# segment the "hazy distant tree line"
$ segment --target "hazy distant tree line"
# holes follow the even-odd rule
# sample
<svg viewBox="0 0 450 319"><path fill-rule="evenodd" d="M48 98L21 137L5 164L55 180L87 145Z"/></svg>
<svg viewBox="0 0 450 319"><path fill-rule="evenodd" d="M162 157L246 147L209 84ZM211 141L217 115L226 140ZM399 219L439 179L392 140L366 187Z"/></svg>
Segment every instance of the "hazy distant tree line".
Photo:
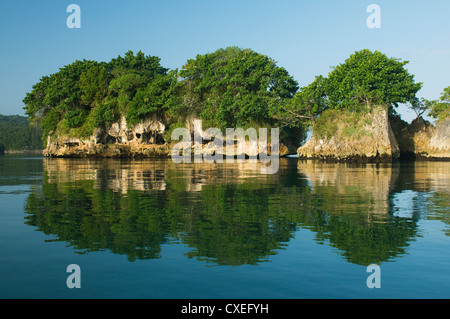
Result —
<svg viewBox="0 0 450 319"><path fill-rule="evenodd" d="M12 150L40 150L43 148L42 137L42 129L38 126L29 124L27 117L16 115L7 116L3 115L0 115L0 152Z"/></svg>

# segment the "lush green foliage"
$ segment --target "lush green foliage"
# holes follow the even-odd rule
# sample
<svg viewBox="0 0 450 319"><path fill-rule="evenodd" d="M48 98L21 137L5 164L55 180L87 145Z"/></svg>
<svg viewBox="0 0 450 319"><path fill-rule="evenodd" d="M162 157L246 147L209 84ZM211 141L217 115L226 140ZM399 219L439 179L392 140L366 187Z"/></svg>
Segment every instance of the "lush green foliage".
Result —
<svg viewBox="0 0 450 319"><path fill-rule="evenodd" d="M271 58L253 51L231 47L197 57L188 61L180 72L163 68L158 57L145 56L141 51L134 55L131 51L107 63L91 61L77 61L63 68L57 73L42 78L26 96L24 100L26 113L32 120L40 122L45 136L60 132L67 134L87 137L93 132L94 128L109 125L118 120L121 114L126 117L128 125L134 125L155 114L166 121L166 125L183 123L188 115L201 118L207 125L224 129L230 127L281 127L281 136L293 135L304 137L303 132L299 128L289 124L278 122L274 115L282 105L292 98L298 89L298 84L285 69L277 66Z"/></svg>
<svg viewBox="0 0 450 319"><path fill-rule="evenodd" d="M329 101L329 107L334 108L355 108L362 104L373 105L380 105L393 106L397 107L399 103L407 103L414 99L416 94L421 89L422 83L415 83L414 78L404 67L408 62L390 58L378 51L363 50L354 53L342 64L339 65L329 74L327 82L327 94Z"/></svg>
<svg viewBox="0 0 450 319"><path fill-rule="evenodd" d="M430 116L436 119L440 122L445 121L445 120L450 118L450 86L446 88L445 88L442 93L439 99L430 101L423 99L425 106L428 110Z"/></svg>
<svg viewBox="0 0 450 319"><path fill-rule="evenodd" d="M340 111L331 109L323 112L321 116L318 118L313 127L313 133L315 137L322 138L330 138L337 133L338 129L337 123L335 120Z"/></svg>
<svg viewBox="0 0 450 319"><path fill-rule="evenodd" d="M307 86L301 88L292 99L282 105L275 114L276 118L290 126L300 126L307 127L315 122L315 119L327 109L328 105L325 91L326 79L322 76L317 76L313 82Z"/></svg>
<svg viewBox="0 0 450 319"><path fill-rule="evenodd" d="M122 113L127 116L131 123L136 123L141 118L164 104L160 96L167 87L161 86L159 91L155 89L155 85L159 88L160 84L169 81L164 78L167 74L167 70L160 65L159 57L146 56L140 51L136 55L130 51L123 57L119 56L108 63L84 60L75 62L62 68L56 73L42 78L26 96L24 100L26 113L30 119L41 123L44 136L50 135L58 131L86 136L91 134L94 128L110 124L117 120ZM147 95L152 95L152 99L145 99Z"/></svg>
<svg viewBox="0 0 450 319"><path fill-rule="evenodd" d="M144 87L138 89L133 99L130 103L128 108L126 117L129 124L134 125L152 114L156 114L160 116L163 116L171 103L176 103L176 97L174 94L175 87L177 82L177 75L175 71L172 71L167 74L155 77L154 81L148 84Z"/></svg>
<svg viewBox="0 0 450 319"><path fill-rule="evenodd" d="M408 63L391 58L377 51L362 50L354 53L343 63L334 68L327 77L317 76L312 83L300 89L292 76L272 59L249 49L229 47L188 60L181 70L169 70L161 66L159 58L129 51L123 57L119 56L109 62L77 61L60 69L57 73L42 78L24 98L26 114L34 121L40 123L44 136L60 133L86 137L92 134L95 127L106 127L125 115L128 125L132 126L155 114L165 122L168 134L175 126L184 125L187 117L195 116L202 119L205 127L231 128L240 127L277 127L281 129L281 139L288 139L296 144L304 138L307 128L315 123L326 109L368 110L375 105L384 105L392 110L400 103L412 103L419 106L415 94L421 87L404 67ZM449 99L433 104L437 113Z"/></svg>
<svg viewBox="0 0 450 319"><path fill-rule="evenodd" d="M252 122L264 125L271 121L271 110L275 109L285 100L293 97L298 88L298 84L288 73L285 69L278 67L274 61L268 57L250 50L244 50L234 47L217 50L216 52L197 56L196 59L189 60L180 72L182 80L178 89L182 91L183 100L174 111L192 115L198 115L211 126L222 128L233 127L245 127Z"/></svg>
<svg viewBox="0 0 450 319"><path fill-rule="evenodd" d="M181 80L177 84L175 91L177 99L168 112L171 117L178 117L197 116L203 120L205 127L217 127L221 129L240 127L244 128L253 127L279 127L281 139L288 138L298 143L295 139L304 139L304 132L290 123L283 123L275 117L281 106L291 100L298 89L298 84L288 73L284 68L277 66L275 61L268 57L248 49L242 49L235 47L229 47L188 60L179 73Z"/></svg>
<svg viewBox="0 0 450 319"><path fill-rule="evenodd" d="M390 58L378 51L372 52L366 49L354 53L343 63L333 68L326 78L319 76L309 85L300 89L290 104L286 104L279 115L287 121L300 121L308 125L314 124L324 111L328 109L346 109L356 111L367 111L378 105L386 106L392 113L394 107L398 107L398 103L417 102L416 93L421 89L422 83L415 83L413 75L409 74L405 67L408 62Z"/></svg>
<svg viewBox="0 0 450 319"><path fill-rule="evenodd" d="M42 130L37 125L30 125L26 117L16 115L8 116L0 115L0 154L3 145L3 150L39 150L43 148L42 141L41 142Z"/></svg>

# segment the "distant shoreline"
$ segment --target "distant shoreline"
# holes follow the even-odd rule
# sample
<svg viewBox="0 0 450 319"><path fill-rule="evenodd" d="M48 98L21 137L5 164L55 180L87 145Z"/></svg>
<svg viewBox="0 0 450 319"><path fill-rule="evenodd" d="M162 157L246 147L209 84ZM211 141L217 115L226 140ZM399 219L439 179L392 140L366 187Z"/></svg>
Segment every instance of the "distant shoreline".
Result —
<svg viewBox="0 0 450 319"><path fill-rule="evenodd" d="M29 153L38 154L42 154L43 150L5 150L3 154L22 154Z"/></svg>

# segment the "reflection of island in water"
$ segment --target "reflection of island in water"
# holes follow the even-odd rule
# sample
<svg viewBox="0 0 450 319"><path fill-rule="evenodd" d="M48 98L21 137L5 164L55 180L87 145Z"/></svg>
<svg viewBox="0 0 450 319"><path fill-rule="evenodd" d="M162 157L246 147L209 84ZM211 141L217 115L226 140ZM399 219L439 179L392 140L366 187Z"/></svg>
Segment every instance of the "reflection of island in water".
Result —
<svg viewBox="0 0 450 319"><path fill-rule="evenodd" d="M441 205L449 202L449 163L437 162L418 162L406 165L370 164L361 165L331 164L283 158L277 175L259 175L259 164L176 164L169 160L71 159L44 158L44 184L32 192L26 201L26 223L47 234L56 236L55 240L66 241L81 253L104 250L127 255L129 260L159 258L162 244L180 242L190 247L188 257L224 265L254 264L268 260L269 256L284 248L299 228L307 228L315 233L317 243L328 243L350 262L364 265L386 261L404 254L409 242L417 235L417 216L400 216L395 213L395 195L406 189L422 192L433 189L434 195L424 204L436 207L434 217L448 223L449 217Z"/></svg>

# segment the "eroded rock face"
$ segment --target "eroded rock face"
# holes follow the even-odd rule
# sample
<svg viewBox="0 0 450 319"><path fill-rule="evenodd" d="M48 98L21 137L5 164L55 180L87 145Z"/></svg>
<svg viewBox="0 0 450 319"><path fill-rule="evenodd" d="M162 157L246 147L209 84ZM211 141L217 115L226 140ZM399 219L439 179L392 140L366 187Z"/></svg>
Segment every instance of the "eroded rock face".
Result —
<svg viewBox="0 0 450 319"><path fill-rule="evenodd" d="M55 139L47 138L47 146L43 153L45 156L68 157L166 157L170 155L170 150L168 145L164 143L163 135L165 130L165 125L158 119L154 116L132 127L128 127L124 116L119 121L113 124L107 129L97 128L91 137L84 139L59 136Z"/></svg>
<svg viewBox="0 0 450 319"><path fill-rule="evenodd" d="M430 145L428 155L429 157L444 158L450 158L450 119L448 119L441 123L435 128L434 133L431 137L429 145Z"/></svg>
<svg viewBox="0 0 450 319"><path fill-rule="evenodd" d="M388 119L388 111L384 108L377 108L372 113L368 113L357 119L357 123L352 123L355 127L359 127L358 131L353 134L346 133L346 128L349 124L344 119L336 118L336 123L338 128L336 134L330 138L321 138L313 137L301 147L297 151L300 158L317 158L335 160L372 160L391 159L398 158L400 154L398 145Z"/></svg>
<svg viewBox="0 0 450 319"><path fill-rule="evenodd" d="M47 137L47 146L44 152L44 156L65 157L169 157L175 144L179 144L179 141L165 141L163 137L166 129L165 124L155 116L144 121L132 127L128 127L125 117L122 116L118 122L114 123L106 129L97 128L91 137L84 139L60 136L56 138ZM191 141L186 143L185 147L190 148L193 153L197 147L201 147L203 154L207 154L240 155L237 143L227 147L226 142L226 136L223 136L223 145L219 146L212 141L216 138L205 130L208 128L203 128L198 118L192 117L187 117L185 124L185 128L189 130L191 137ZM271 154L271 144L256 145L246 141L244 150L245 156L257 155L262 152ZM279 148L279 156L295 153L296 149L289 143L280 143ZM194 134L202 139L201 145L195 141Z"/></svg>
<svg viewBox="0 0 450 319"><path fill-rule="evenodd" d="M113 142L113 143L128 144L130 145L135 144L164 144L163 136L165 129L165 125L155 116L139 123L136 125L129 128L123 115L120 120L112 125L106 132L102 130L97 130L95 135L97 143L107 144Z"/></svg>
<svg viewBox="0 0 450 319"><path fill-rule="evenodd" d="M236 134L232 138L232 142L229 146L227 143L227 134L220 131L217 132L214 128L203 127L202 122L199 118L193 117L191 116L186 119L185 126L188 130L191 136L191 142L177 143L180 148L192 148L192 152L199 152L200 147L204 155L220 155L224 157L229 156L257 156L262 153L267 154L271 154L272 150L272 146L270 142L261 141L261 136L258 136L258 130L255 129L256 134L252 139L248 138L242 145L240 145ZM283 156L296 153L296 149L290 141L279 142L278 152L279 156ZM271 134L269 127L267 130L267 135ZM245 135L249 132L243 131Z"/></svg>
<svg viewBox="0 0 450 319"><path fill-rule="evenodd" d="M415 119L409 125L405 122L400 125L396 125L395 132L396 137L399 144L402 155L409 156L413 156L421 158L429 158L450 159L450 119L447 120L437 125L436 127L432 124L424 120L420 117Z"/></svg>

